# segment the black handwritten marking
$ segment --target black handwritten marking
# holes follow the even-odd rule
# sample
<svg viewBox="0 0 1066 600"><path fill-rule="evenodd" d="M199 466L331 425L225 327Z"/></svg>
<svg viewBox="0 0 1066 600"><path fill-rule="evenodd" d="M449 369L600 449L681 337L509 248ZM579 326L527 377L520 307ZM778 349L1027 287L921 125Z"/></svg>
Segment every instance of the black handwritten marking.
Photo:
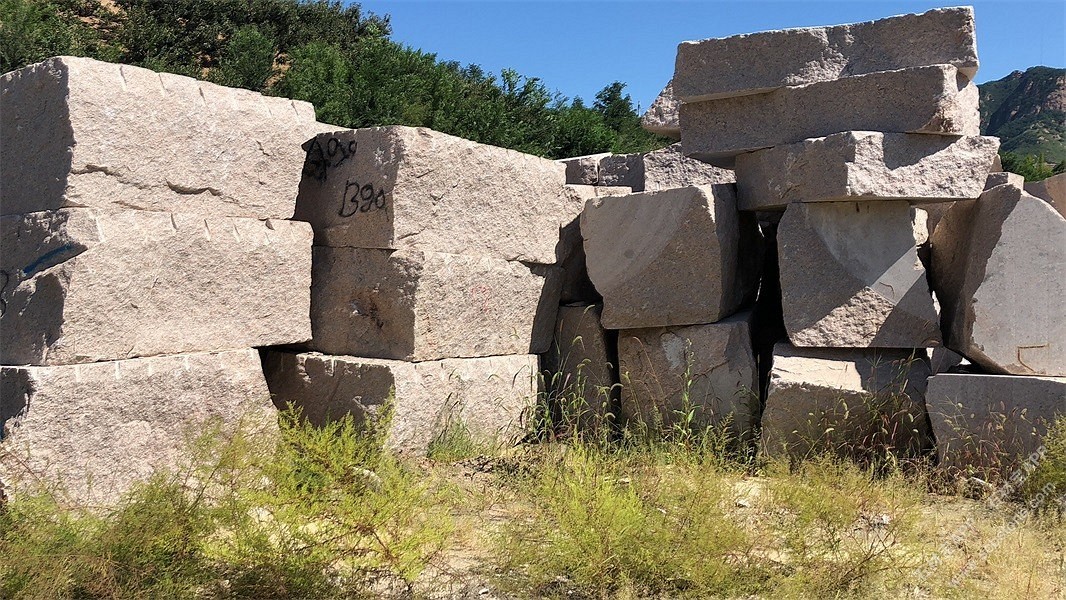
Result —
<svg viewBox="0 0 1066 600"><path fill-rule="evenodd" d="M374 184L367 183L360 186L359 182L349 178L346 182L341 207L338 214L343 217L351 217L358 213L366 213L376 210L384 210L386 206L386 192L382 189L375 189Z"/></svg>
<svg viewBox="0 0 1066 600"><path fill-rule="evenodd" d="M0 317L4 316L7 311L7 301L2 297L10 280L10 276L6 271L0 270Z"/></svg>
<svg viewBox="0 0 1066 600"><path fill-rule="evenodd" d="M354 140L345 143L337 137L330 137L327 141L324 149L317 136L308 148L302 175L324 182L328 177L329 169L337 167L356 154L358 142Z"/></svg>

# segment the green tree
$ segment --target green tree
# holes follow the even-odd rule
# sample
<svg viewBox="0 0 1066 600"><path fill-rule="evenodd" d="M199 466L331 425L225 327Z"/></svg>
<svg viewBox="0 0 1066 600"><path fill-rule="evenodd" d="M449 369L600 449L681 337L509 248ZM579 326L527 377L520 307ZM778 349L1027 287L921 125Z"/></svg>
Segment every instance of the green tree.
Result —
<svg viewBox="0 0 1066 600"><path fill-rule="evenodd" d="M237 30L231 37L218 67L211 75L212 80L223 85L262 91L274 73L275 45L273 40L262 33L254 26L244 26Z"/></svg>

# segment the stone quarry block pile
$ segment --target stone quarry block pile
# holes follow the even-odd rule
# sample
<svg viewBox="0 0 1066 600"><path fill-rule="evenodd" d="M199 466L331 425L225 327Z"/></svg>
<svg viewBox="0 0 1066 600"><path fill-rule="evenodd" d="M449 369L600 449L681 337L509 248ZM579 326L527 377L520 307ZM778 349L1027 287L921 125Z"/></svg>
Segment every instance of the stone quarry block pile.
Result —
<svg viewBox="0 0 1066 600"><path fill-rule="evenodd" d="M317 422L349 413L366 420L392 401L388 446L403 453L421 454L457 428L483 442L508 442L517 436L539 390L539 354L550 349L564 283L572 289L581 287L580 272L567 277L559 265L575 251L560 232L577 218L583 205L582 191L567 187L565 164L470 141L426 129L396 126L323 133L308 141L295 216L311 223L315 232L310 308L312 337L302 350L265 350L267 381L279 407L291 403Z"/></svg>
<svg viewBox="0 0 1066 600"><path fill-rule="evenodd" d="M935 441L942 461L961 456L958 441L933 417L935 437L928 432L925 390L927 350L958 353L953 361L942 360L946 385L935 386L938 416L952 403L960 414L980 413L991 396L1002 395L1007 413L1028 414L1043 426L1066 409L1063 388L1028 380L1027 375L1058 383L1066 363L1061 351L1066 313L1061 286L1066 279L1066 229L1056 207L1057 180L1024 187L1019 177L999 172L998 139L980 136L976 88L972 81L978 67L973 9L963 6L849 25L775 31L680 43L673 78L642 121L648 130L681 139L681 154L735 170L738 214L756 213L770 239L777 274L764 270L758 305L781 303L753 325L760 340L784 337L774 349L756 348L766 380L761 382L763 450L806 453L818 431L834 431L831 447L855 449L866 439L854 404L865 401L868 415L914 435L893 443L900 453L914 454ZM1044 400L1027 401L1022 390L1043 390ZM1035 438L1002 445L1029 451ZM995 429L986 427L981 442L995 445ZM612 260L628 256L622 236ZM641 287L626 289L630 298L640 297Z"/></svg>
<svg viewBox="0 0 1066 600"><path fill-rule="evenodd" d="M1001 170L998 139L979 135L974 11L966 6L849 25L775 31L681 43L672 80L642 120L646 129L681 141L654 152L548 160L419 128L395 126L342 131L315 121L313 106L131 67L61 56L2 76L0 89L0 493L17 493L36 477L78 502L111 504L136 480L181 461L183 444L211 419L276 428L276 409L294 406L313 424L352 415L364 423L389 415L388 446L418 456L455 434L497 444L517 439L540 401L564 434L612 435L620 424L655 434L686 428L723 430L734 446L792 458L826 450L861 459L887 452L906 459L929 454L953 469L984 468L1035 451L1050 422L1066 413L1066 225L1062 175L1033 185Z"/></svg>
<svg viewBox="0 0 1066 600"><path fill-rule="evenodd" d="M299 144L328 126L316 122L312 105L228 88L179 76L81 58L57 57L4 75L0 81L0 287L0 486L9 494L32 488L37 480L69 502L113 504L135 481L178 462L187 443L211 420L276 429L276 416L255 347L309 341L312 227L292 220L303 157Z"/></svg>

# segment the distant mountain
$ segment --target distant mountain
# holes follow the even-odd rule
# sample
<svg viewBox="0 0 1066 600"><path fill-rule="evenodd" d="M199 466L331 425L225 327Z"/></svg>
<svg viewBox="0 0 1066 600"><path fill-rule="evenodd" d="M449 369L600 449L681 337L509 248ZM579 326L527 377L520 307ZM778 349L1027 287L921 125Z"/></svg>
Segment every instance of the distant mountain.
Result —
<svg viewBox="0 0 1066 600"><path fill-rule="evenodd" d="M1016 71L999 80L979 85L980 97L981 129L983 133L1000 137L1002 142L1001 150L1023 155L1044 155L1046 161L1054 163L1066 160L1066 70L1041 66L1035 66L1023 71Z"/></svg>

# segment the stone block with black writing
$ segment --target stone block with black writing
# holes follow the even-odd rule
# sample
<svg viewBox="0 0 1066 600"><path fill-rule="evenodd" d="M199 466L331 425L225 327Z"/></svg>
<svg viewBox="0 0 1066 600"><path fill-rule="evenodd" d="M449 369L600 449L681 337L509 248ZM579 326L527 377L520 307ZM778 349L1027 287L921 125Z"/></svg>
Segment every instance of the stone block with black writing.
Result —
<svg viewBox="0 0 1066 600"><path fill-rule="evenodd" d="M294 218L310 222L315 229L315 244L321 246L416 250L491 257L545 264L554 264L559 228L574 218L564 190L566 167L559 162L459 138L423 128L394 126L362 129L319 135L305 145L307 156Z"/></svg>
<svg viewBox="0 0 1066 600"><path fill-rule="evenodd" d="M53 498L82 506L107 506L117 503L125 491L156 473L178 468L191 460L192 442L209 430L225 435L242 426L246 434L261 434L265 438L251 437L270 444L277 434L277 412L272 405L257 351L247 349L215 353L193 353L74 365L35 367L0 366L0 492L10 495L50 492Z"/></svg>
<svg viewBox="0 0 1066 600"><path fill-rule="evenodd" d="M315 247L311 301L312 349L330 354L422 361L446 358L541 353L549 347L559 303L560 277L558 266L528 265L496 258L403 250Z"/></svg>
<svg viewBox="0 0 1066 600"><path fill-rule="evenodd" d="M4 157L0 164L0 214L16 214L69 207L90 207L113 210L132 209L220 216L285 219L292 217L304 155L299 146L316 134L333 127L316 122L312 104L222 86L170 73L158 73L139 67L66 56L53 58L0 76L0 136L4 145Z"/></svg>
<svg viewBox="0 0 1066 600"><path fill-rule="evenodd" d="M310 339L311 230L309 224L292 221L200 216L191 214L142 211L107 211L79 208L0 217L0 360L4 364L54 365L112 360L151 355L223 350L303 342Z"/></svg>
<svg viewBox="0 0 1066 600"><path fill-rule="evenodd" d="M295 406L310 423L321 424L350 415L360 422L374 422L387 412L389 416L386 446L405 455L424 455L433 443L444 435L454 435L461 430L477 443L510 443L523 434L523 419L531 409L537 394L538 358L534 355L500 356L413 362L266 350L263 354L263 367L273 400L279 408Z"/></svg>

